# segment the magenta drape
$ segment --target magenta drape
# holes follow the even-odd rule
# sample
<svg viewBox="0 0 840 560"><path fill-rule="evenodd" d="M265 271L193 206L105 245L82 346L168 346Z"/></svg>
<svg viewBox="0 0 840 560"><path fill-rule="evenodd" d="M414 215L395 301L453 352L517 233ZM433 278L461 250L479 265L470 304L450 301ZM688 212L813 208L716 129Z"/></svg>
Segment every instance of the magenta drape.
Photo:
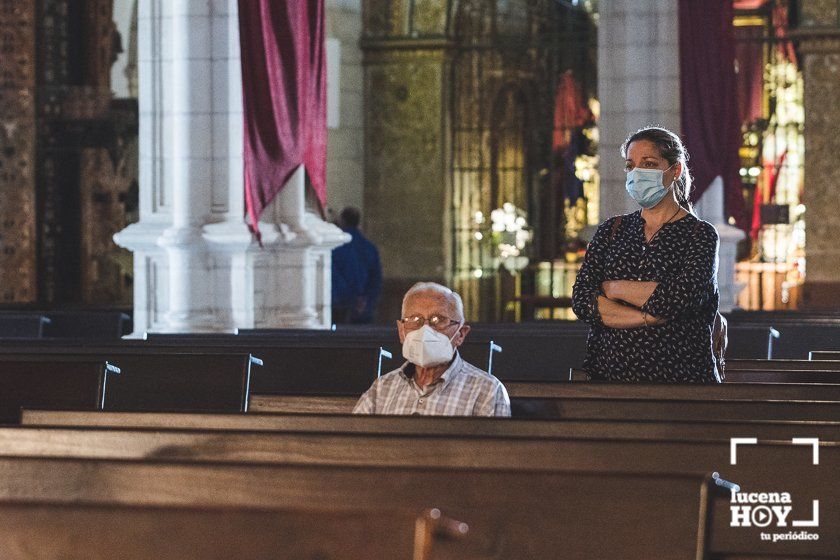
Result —
<svg viewBox="0 0 840 560"><path fill-rule="evenodd" d="M681 116L683 137L691 158L689 164L695 183L692 199L697 200L718 175L724 180L726 214L735 217L736 225L746 231L749 227L741 191L739 149L742 142L735 71L735 48L732 3L728 1L680 0L679 5L680 66L681 84Z"/></svg>
<svg viewBox="0 0 840 560"><path fill-rule="evenodd" d="M262 212L282 188L300 164L305 166L309 182L323 207L326 200L326 76L324 0L279 1L275 0L238 0L243 89L245 198L249 221L253 231L258 232L256 225Z"/></svg>

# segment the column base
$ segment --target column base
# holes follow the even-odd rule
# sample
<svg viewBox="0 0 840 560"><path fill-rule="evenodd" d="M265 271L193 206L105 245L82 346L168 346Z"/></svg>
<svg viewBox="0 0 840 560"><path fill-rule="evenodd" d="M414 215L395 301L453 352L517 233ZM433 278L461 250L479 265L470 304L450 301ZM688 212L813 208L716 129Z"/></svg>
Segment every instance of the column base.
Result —
<svg viewBox="0 0 840 560"><path fill-rule="evenodd" d="M134 331L128 338L142 338L145 333L232 333L241 328L331 328L331 250L351 238L335 226L308 212L303 221L307 231L293 231L284 224L260 223L263 244L260 248L244 222L230 220L194 228L174 229L160 223L139 223L131 226L114 236L117 244L133 251L135 276Z"/></svg>

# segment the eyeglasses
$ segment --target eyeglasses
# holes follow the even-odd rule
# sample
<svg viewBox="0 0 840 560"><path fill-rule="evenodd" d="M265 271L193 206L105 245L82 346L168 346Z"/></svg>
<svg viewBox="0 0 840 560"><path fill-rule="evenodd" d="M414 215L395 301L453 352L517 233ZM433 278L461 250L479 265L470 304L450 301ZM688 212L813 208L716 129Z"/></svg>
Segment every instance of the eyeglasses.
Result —
<svg viewBox="0 0 840 560"><path fill-rule="evenodd" d="M460 324L460 321L457 321L442 315L433 314L427 318L420 315L414 315L403 317L400 321L406 330L415 330L421 328L424 324L428 324L432 328L438 331L444 331L453 324Z"/></svg>

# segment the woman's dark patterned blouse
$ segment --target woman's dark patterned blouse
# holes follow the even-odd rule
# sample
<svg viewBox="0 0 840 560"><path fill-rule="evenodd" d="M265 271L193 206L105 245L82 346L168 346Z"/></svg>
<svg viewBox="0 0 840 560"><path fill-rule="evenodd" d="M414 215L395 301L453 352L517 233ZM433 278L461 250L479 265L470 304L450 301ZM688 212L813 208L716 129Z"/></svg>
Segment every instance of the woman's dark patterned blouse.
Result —
<svg viewBox="0 0 840 560"><path fill-rule="evenodd" d="M712 329L718 306L719 296L717 286L718 236L714 226L691 215L664 225L648 245L644 232L645 222L638 211L623 216L613 236L614 216L601 225L590 243L573 289L573 310L578 317L591 325L584 368L592 379L616 381L687 382L704 383L718 382L712 350ZM652 316L668 320L665 325L625 329L604 327L598 310L597 297L601 293L601 283L607 280L654 281L660 283L642 309Z"/></svg>

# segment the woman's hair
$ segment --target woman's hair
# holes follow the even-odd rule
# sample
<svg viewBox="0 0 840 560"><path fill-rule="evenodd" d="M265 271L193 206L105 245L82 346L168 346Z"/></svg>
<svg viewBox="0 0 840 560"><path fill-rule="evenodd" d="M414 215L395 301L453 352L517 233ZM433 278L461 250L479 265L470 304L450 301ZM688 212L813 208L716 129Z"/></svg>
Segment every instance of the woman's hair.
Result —
<svg viewBox="0 0 840 560"><path fill-rule="evenodd" d="M622 145L620 150L622 157L626 158L628 149L631 143L640 140L646 140L652 142L657 148L661 156L671 165L681 163L681 173L676 179L675 193L677 202L693 214L693 207L690 201L689 196L692 189L692 181L687 164L689 156L683 144L678 135L664 128L652 126L648 126L640 129L629 136Z"/></svg>

